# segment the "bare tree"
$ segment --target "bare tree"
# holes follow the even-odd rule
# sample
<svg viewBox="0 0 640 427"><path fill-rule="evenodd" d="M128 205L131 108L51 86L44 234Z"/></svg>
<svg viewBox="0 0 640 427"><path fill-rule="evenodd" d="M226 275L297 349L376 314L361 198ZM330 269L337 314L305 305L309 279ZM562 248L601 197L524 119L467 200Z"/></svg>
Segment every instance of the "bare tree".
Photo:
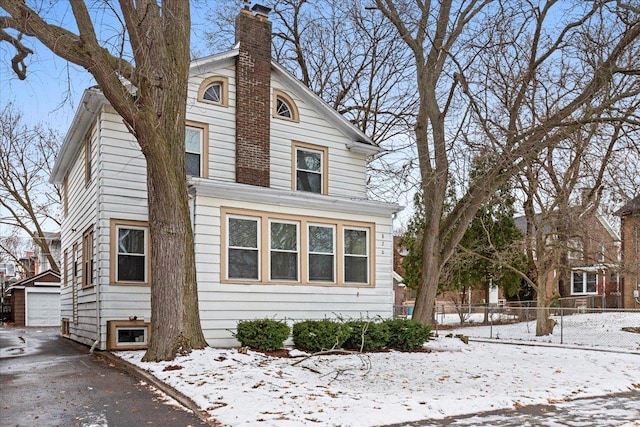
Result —
<svg viewBox="0 0 640 427"><path fill-rule="evenodd" d="M640 11L621 1L566 2L548 1L537 2L476 0L460 3L449 0L437 1L375 0L376 7L396 27L398 35L413 55L419 103L414 130L419 162L426 221L423 233L423 274L416 301L414 319L432 323L435 297L442 268L451 256L477 210L497 186L501 186L532 162L542 150L564 140L568 132L614 111L612 107L637 94L638 74L637 66ZM493 165L483 174L472 178L464 172L465 158L481 149L488 156L487 163ZM628 82L612 97L605 96L613 82ZM457 195L455 203L446 209L446 196L452 192Z"/></svg>
<svg viewBox="0 0 640 427"><path fill-rule="evenodd" d="M0 205L10 215L2 220L3 224L21 230L28 235L47 259L52 270L60 271L56 260L53 256L44 233L45 229L49 227L60 230L60 203L61 199L59 191L55 186L48 184L48 178L52 169L55 157L60 145L60 137L56 132L41 125L30 127L23 122L22 115L12 104L7 104L0 111L0 171ZM14 259L19 258L19 254L11 253L9 247L0 242L0 249L8 253Z"/></svg>
<svg viewBox="0 0 640 427"><path fill-rule="evenodd" d="M369 163L369 191L375 198L391 200L409 187L406 182L415 164L411 138L407 136L415 117L417 96L412 78L413 70L410 54L396 35L396 29L377 11L363 8L362 2L355 0L325 0L310 2L306 0L274 0L270 18L273 23L273 57L303 83L382 147L384 151ZM220 1L212 8L210 19L212 27L208 35L211 46L230 45L234 41L226 38L225 34L233 34L233 18L237 5L235 1Z"/></svg>
<svg viewBox="0 0 640 427"><path fill-rule="evenodd" d="M82 66L92 74L108 101L120 115L139 144L146 161L151 249L151 273L154 278L151 288L151 312L152 332L147 352L143 359L149 361L172 360L176 354L205 347L206 343L200 325L195 267L195 257L185 174L185 125L190 35L190 2L183 0L122 0L115 4L106 1L99 12L112 16L108 22L121 22L124 30L113 41L109 32L102 34L96 30L88 4L80 0L70 0L73 21L67 29L60 17L42 15L21 0L0 0L0 6L8 16L0 16L0 39L9 42L16 50L12 65L19 78L26 78L25 58L34 52L25 43L23 36L34 37L55 54L72 63Z"/></svg>

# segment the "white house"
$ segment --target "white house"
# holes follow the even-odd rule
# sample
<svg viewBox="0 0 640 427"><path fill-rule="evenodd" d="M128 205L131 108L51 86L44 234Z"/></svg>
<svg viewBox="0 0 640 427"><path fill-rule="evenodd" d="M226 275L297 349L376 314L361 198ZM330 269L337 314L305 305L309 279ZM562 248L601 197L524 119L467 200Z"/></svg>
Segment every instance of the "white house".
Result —
<svg viewBox="0 0 640 427"><path fill-rule="evenodd" d="M243 9L236 19L236 46L232 50L193 61L190 68L186 143L188 180L194 233L201 323L207 342L213 346L237 345L231 332L239 320L265 317L294 320L342 316L348 318L393 316L393 253L392 216L400 207L367 199L365 170L368 157L379 151L372 141L270 58L271 24L258 6L256 14ZM147 323L150 319L150 277L147 211L146 162L135 140L97 87L86 89L59 155L50 181L62 185L63 195L61 312L64 335L100 349L143 347L148 339Z"/></svg>

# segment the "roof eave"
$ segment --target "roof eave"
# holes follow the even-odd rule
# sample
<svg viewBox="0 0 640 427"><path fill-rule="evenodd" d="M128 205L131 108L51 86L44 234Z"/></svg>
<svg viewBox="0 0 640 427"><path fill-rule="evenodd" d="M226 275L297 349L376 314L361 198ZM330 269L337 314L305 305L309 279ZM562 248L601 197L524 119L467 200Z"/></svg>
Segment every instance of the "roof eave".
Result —
<svg viewBox="0 0 640 427"><path fill-rule="evenodd" d="M57 157L50 177L49 182L53 184L61 184L65 177L68 169L73 161L77 152L86 133L96 118L102 105L106 104L107 100L99 89L94 86L85 90L68 132L67 133Z"/></svg>

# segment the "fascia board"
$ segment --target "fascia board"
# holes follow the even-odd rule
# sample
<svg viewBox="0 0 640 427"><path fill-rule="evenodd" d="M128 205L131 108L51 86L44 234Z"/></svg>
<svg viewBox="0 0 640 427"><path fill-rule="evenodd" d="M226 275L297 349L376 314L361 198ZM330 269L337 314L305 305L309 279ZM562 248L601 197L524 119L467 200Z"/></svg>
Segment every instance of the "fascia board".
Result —
<svg viewBox="0 0 640 427"><path fill-rule="evenodd" d="M377 150L372 153L375 154L381 150L374 142L344 117L331 107L321 98L313 92L294 76L290 73L280 64L272 60L272 66L276 73L285 80L288 85L301 97L307 101L326 117L333 124L358 145L367 145L371 146L371 150Z"/></svg>
<svg viewBox="0 0 640 427"><path fill-rule="evenodd" d="M75 114L73 120L64 140L49 178L49 182L53 184L61 184L77 153L82 143L85 134L100 112L102 105L106 104L107 100L99 89L93 87L85 90L79 104L80 105Z"/></svg>
<svg viewBox="0 0 640 427"><path fill-rule="evenodd" d="M239 201L294 208L311 208L339 213L360 214L365 214L388 217L402 210L404 208L396 204L360 199L352 199L302 192L259 187L243 184L214 181L203 179L191 179L190 184L190 194L198 196L202 196Z"/></svg>

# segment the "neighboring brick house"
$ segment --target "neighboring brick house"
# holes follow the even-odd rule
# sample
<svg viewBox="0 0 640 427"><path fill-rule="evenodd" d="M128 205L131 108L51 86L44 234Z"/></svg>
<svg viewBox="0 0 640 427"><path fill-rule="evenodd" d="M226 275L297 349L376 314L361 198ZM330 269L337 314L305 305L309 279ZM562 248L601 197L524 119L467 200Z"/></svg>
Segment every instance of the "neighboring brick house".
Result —
<svg viewBox="0 0 640 427"><path fill-rule="evenodd" d="M539 214L534 221L543 225L547 244L556 248L556 266L547 283L548 295L558 294L560 298L574 300L568 304L587 305L591 307L601 307L618 308L622 305L619 275L619 266L620 238L605 218L594 209L581 205L572 207L561 215L552 212L544 222ZM514 219L517 227L526 235L526 218L522 216Z"/></svg>
<svg viewBox="0 0 640 427"><path fill-rule="evenodd" d="M271 25L263 8L254 6L255 14L244 8L236 19L236 46L228 51L191 61L186 116L186 166L193 228L201 325L208 344L228 347L237 344L232 332L240 320L270 317L292 321L305 319L383 317L393 316L393 283L392 218L399 206L367 199L366 167L369 157L381 150L370 139L271 58ZM98 88L86 89L56 162L50 181L62 186L63 209L62 234L62 328L71 339L100 348L142 347L147 343L150 311L150 270L146 164L138 144Z"/></svg>
<svg viewBox="0 0 640 427"><path fill-rule="evenodd" d="M615 213L621 218L621 234L622 282L621 286L622 292L623 307L628 309L635 308L640 308L640 194L630 201Z"/></svg>

